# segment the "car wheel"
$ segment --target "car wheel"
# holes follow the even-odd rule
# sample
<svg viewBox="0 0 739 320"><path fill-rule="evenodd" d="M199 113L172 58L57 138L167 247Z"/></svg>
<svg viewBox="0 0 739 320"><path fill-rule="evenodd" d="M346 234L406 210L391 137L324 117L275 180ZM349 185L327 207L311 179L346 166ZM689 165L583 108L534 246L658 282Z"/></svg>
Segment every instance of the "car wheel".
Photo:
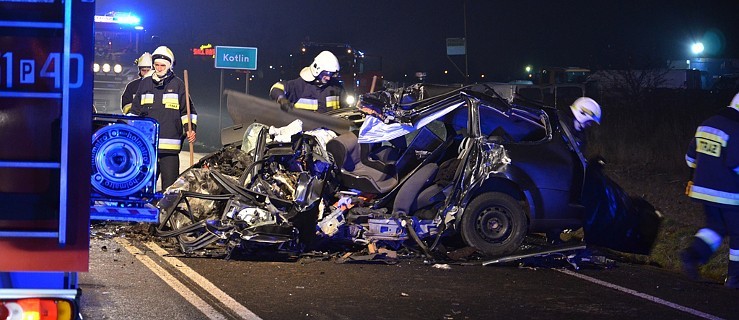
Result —
<svg viewBox="0 0 739 320"><path fill-rule="evenodd" d="M479 195L469 203L463 214L460 228L462 237L466 244L473 247L486 255L494 256L512 253L520 247L527 233L528 225L528 220L524 211L518 201L506 194L494 192L487 192Z"/></svg>

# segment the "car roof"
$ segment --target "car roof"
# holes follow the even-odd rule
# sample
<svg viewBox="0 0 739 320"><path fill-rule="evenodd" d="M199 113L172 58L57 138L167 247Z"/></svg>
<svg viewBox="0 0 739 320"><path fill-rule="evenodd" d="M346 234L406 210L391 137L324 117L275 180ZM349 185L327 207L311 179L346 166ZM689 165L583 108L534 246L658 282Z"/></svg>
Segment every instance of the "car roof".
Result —
<svg viewBox="0 0 739 320"><path fill-rule="evenodd" d="M369 116L375 118L363 124L359 134L360 142L377 142L398 137L417 130L434 121L439 120L459 130L467 127L467 112L465 94L481 101L480 108L481 116L480 125L488 134L498 128L515 136L526 136L531 132L550 132L549 113L557 111L532 101L515 101L511 103L499 95L492 84L477 84L458 88L443 86L422 84L410 89L396 92L394 97L386 92L361 96L359 105L372 108L383 115Z"/></svg>

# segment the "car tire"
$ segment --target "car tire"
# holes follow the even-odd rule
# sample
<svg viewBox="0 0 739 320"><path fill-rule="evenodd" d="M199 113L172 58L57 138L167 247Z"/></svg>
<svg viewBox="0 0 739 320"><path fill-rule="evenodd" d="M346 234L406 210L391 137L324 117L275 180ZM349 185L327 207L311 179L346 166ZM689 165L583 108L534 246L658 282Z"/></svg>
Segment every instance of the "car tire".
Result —
<svg viewBox="0 0 739 320"><path fill-rule="evenodd" d="M527 233L528 225L528 219L523 209L517 200L506 194L494 192L487 192L479 195L472 200L464 211L461 222L460 229L462 237L466 244L475 248L486 256L498 256L515 252L521 245Z"/></svg>

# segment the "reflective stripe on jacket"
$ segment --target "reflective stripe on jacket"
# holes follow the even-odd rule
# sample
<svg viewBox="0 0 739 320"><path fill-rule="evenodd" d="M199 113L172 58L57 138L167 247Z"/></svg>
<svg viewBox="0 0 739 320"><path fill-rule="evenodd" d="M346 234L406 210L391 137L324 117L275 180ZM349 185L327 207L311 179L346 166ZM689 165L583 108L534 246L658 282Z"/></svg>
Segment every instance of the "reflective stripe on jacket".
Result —
<svg viewBox="0 0 739 320"><path fill-rule="evenodd" d="M314 111L321 113L331 110L337 109L341 107L341 99L345 93L342 85L337 80L333 79L328 83L324 85L320 85L315 82L306 82L301 77L284 82L278 82L273 85L270 90L270 96L273 100L277 100L281 96L286 97L289 101L293 103L295 108Z"/></svg>

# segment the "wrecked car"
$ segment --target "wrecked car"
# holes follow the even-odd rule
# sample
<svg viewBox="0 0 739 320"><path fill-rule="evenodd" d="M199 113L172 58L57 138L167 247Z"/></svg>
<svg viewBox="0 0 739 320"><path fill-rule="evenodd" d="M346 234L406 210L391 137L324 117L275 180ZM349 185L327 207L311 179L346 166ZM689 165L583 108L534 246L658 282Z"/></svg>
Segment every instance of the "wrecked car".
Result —
<svg viewBox="0 0 739 320"><path fill-rule="evenodd" d="M248 251L268 247L297 252L321 248L325 244L351 246L383 246L394 249L409 245L429 256L443 239L456 237L486 256L500 256L516 251L529 233L550 233L582 227L585 221L603 221L593 218L593 214L610 215L597 207L621 208L629 203L605 195L608 188L584 202L582 196L587 180L597 184L599 179L586 179L587 162L555 109L531 103L517 103L498 94L494 85L483 84L454 88L420 85L363 94L356 108L342 109L326 117L347 119L354 129L333 130L323 127L305 127L295 111L279 120L283 126L275 127L264 121L251 123L243 133L243 139L205 157L181 175L160 202L159 236L176 237L183 252L190 253L212 246ZM656 225L629 232L648 248L653 243ZM276 109L271 103L257 103L242 110L262 115Z"/></svg>

